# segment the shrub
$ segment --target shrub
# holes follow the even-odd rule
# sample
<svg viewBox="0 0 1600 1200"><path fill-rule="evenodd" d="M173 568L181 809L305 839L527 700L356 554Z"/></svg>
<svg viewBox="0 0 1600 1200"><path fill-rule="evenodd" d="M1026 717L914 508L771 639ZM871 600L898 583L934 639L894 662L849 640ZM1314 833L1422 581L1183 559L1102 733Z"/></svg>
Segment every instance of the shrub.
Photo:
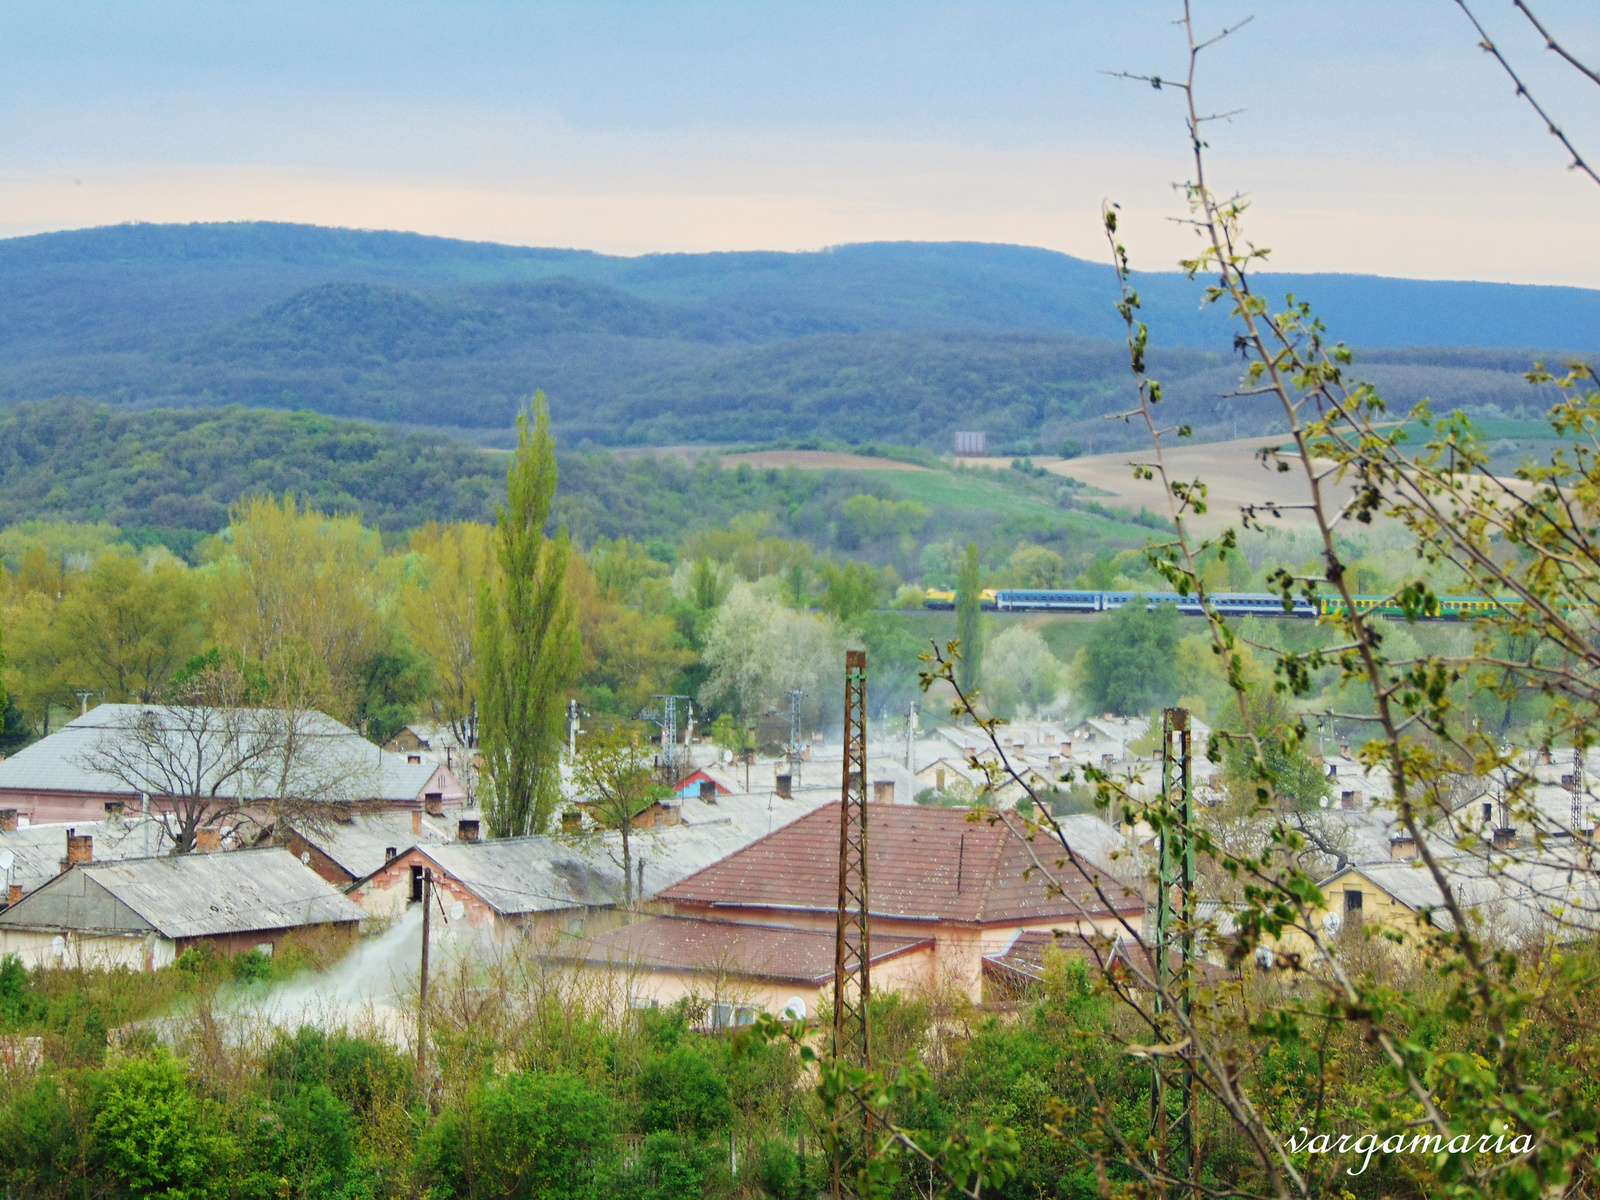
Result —
<svg viewBox="0 0 1600 1200"><path fill-rule="evenodd" d="M213 1105L194 1097L179 1063L163 1050L149 1056L124 1060L106 1071L93 1122L94 1156L104 1171L121 1182L131 1197L161 1196L176 1200L197 1200L222 1192L228 1180L226 1167L234 1156L234 1145L223 1128Z"/></svg>
<svg viewBox="0 0 1600 1200"><path fill-rule="evenodd" d="M640 1126L645 1133L671 1132L686 1136L703 1137L732 1123L736 1114L729 1099L727 1086L711 1064L692 1045L680 1044L668 1052L649 1061L639 1074Z"/></svg>
<svg viewBox="0 0 1600 1200"><path fill-rule="evenodd" d="M520 1200L595 1200L612 1172L617 1155L609 1103L573 1075L516 1074L487 1082L474 1092L462 1107L443 1116L429 1134L421 1153L425 1170L434 1181L429 1196L512 1196Z"/></svg>

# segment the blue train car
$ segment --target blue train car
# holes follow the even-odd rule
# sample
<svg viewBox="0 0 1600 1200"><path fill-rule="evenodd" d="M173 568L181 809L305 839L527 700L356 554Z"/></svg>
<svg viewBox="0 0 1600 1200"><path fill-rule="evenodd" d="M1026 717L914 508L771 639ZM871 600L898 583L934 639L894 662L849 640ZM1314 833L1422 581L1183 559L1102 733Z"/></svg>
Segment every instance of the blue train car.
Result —
<svg viewBox="0 0 1600 1200"><path fill-rule="evenodd" d="M1093 612L1101 610L1100 598L1102 593L1094 591L1021 589L1001 589L996 592L996 607L998 611L1048 611Z"/></svg>

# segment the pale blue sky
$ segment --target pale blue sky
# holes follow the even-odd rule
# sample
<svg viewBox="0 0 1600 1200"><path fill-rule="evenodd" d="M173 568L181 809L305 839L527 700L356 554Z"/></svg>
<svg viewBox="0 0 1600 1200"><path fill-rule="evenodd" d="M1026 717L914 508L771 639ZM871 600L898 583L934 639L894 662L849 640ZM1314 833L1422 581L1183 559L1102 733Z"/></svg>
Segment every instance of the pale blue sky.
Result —
<svg viewBox="0 0 1600 1200"><path fill-rule="evenodd" d="M0 12L0 235L132 220L288 219L608 250L803 248L878 238L1008 240L1100 256L1095 212L1102 196L1123 201L1143 266L1164 267L1185 248L1170 183L1188 174L1175 96L1107 78L1105 69L1175 72L1182 64L1172 2L842 3L229 3L146 2L35 4L12 0ZM1255 229L1283 267L1600 285L1600 189L1567 173L1557 148L1480 51L1453 0L1201 3L1195 9L1207 29L1254 13L1254 23L1211 56L1205 87L1211 107L1247 110L1213 132L1217 179L1256 198ZM1474 4L1564 123L1600 160L1600 91L1560 71L1504 0ZM1600 7L1591 0L1543 0L1536 9L1591 60L1600 59Z"/></svg>

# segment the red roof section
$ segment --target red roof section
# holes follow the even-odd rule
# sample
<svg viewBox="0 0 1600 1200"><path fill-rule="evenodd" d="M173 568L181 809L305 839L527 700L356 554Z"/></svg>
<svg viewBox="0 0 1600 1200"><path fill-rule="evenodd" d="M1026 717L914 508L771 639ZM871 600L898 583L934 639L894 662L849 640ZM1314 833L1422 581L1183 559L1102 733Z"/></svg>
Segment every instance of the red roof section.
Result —
<svg viewBox="0 0 1600 1200"><path fill-rule="evenodd" d="M630 965L656 969L692 971L726 971L742 975L813 984L833 979L835 962L835 933L826 931L689 918L655 917L612 930L591 939L579 957L592 964ZM880 935L872 936L872 960L875 964L916 948L932 946L932 940Z"/></svg>
<svg viewBox="0 0 1600 1200"><path fill-rule="evenodd" d="M966 809L885 804L869 806L868 833L871 912L879 916L972 923L1001 923L1110 914L1087 880L1069 865L1057 870L1048 842L1038 842L1039 856L1070 894L1052 896L1041 873L1023 878L1032 864L1027 847L1000 823L968 822ZM839 806L829 804L662 891L657 899L678 904L837 911ZM1101 886L1120 912L1142 912L1143 901L1109 878Z"/></svg>

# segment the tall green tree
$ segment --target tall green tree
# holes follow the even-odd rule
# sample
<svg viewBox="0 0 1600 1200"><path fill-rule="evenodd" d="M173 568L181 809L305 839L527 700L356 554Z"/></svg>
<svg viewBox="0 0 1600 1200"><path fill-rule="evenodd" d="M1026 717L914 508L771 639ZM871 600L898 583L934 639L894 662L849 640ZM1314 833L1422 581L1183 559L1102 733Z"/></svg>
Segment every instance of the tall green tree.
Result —
<svg viewBox="0 0 1600 1200"><path fill-rule="evenodd" d="M565 702L582 669L581 640L566 577L570 548L564 530L552 539L544 533L557 483L555 449L543 392L533 397L531 426L527 411L518 417L518 446L508 473L508 503L498 509L495 536L498 578L482 582L478 610L478 657L484 782L482 800L491 831L501 838L545 831L559 796L559 770Z"/></svg>
<svg viewBox="0 0 1600 1200"><path fill-rule="evenodd" d="M957 681L963 692L970 695L977 690L980 681L982 654L982 640L980 623L981 607L981 581L978 551L975 543L969 542L959 571L956 592L957 635L960 642L961 659L958 665Z"/></svg>
<svg viewBox="0 0 1600 1200"><path fill-rule="evenodd" d="M1172 702L1177 697L1178 681L1177 651L1181 635L1179 615L1173 604L1160 604L1150 609L1143 597L1135 596L1108 617L1096 621L1074 666L1081 697L1092 711L1127 716L1143 713L1158 705Z"/></svg>

